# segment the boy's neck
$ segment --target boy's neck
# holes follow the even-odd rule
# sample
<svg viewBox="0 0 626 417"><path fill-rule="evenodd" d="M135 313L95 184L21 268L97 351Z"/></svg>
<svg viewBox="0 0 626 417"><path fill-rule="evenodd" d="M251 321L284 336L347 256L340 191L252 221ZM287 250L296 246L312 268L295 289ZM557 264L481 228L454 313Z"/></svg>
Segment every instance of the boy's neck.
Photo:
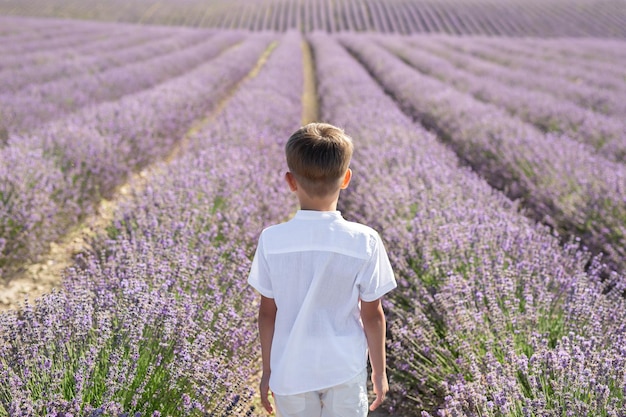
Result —
<svg viewBox="0 0 626 417"><path fill-rule="evenodd" d="M300 210L326 211L336 211L338 202L339 192L337 195L332 197L324 198L318 198L312 199L305 195L298 195L298 199L300 204Z"/></svg>
<svg viewBox="0 0 626 417"><path fill-rule="evenodd" d="M349 168L346 172L343 183L332 192L322 197L311 197L299 184L294 175L290 172L285 173L285 178L291 191L296 195L301 209L303 210L324 211L336 211L339 197L341 190L346 188L350 181L352 172Z"/></svg>
<svg viewBox="0 0 626 417"><path fill-rule="evenodd" d="M301 204L300 208L301 210L322 211L336 211L337 209L337 204L333 204L335 205L321 206L323 205L309 206L302 206Z"/></svg>

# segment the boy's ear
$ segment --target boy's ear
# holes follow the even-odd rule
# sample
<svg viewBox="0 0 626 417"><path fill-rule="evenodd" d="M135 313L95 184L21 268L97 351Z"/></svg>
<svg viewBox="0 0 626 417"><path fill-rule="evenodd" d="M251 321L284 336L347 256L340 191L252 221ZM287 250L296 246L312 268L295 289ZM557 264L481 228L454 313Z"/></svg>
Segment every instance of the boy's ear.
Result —
<svg viewBox="0 0 626 417"><path fill-rule="evenodd" d="M340 189L346 189L348 186L352 176L352 172L351 169L348 168L345 174L344 178L340 187Z"/></svg>
<svg viewBox="0 0 626 417"><path fill-rule="evenodd" d="M291 191L293 192L297 190L297 183L292 173L288 171L288 172L285 173L285 179Z"/></svg>

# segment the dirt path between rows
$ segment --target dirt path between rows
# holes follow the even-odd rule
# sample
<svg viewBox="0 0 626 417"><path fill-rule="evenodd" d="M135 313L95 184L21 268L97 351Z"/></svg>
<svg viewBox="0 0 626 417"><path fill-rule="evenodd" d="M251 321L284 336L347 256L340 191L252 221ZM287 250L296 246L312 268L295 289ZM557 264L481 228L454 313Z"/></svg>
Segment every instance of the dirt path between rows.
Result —
<svg viewBox="0 0 626 417"><path fill-rule="evenodd" d="M167 165L184 153L190 139L205 126L212 122L222 111L244 82L255 77L264 65L277 43L275 40L266 49L250 72L232 88L230 92L221 100L217 104L208 116L193 123L185 134L162 160L158 160L132 175L127 182L117 187L111 199L102 199L93 214L71 230L59 241L50 243L50 251L42 257L41 261L25 265L22 271L6 282L0 284L0 312L18 308L27 300L31 303L37 298L60 287L64 272L67 268L71 266L76 255L90 250L90 241L96 236L100 235L113 220L117 208L120 204L131 196L131 190L141 190L146 184L150 182L150 178L162 171Z"/></svg>
<svg viewBox="0 0 626 417"><path fill-rule="evenodd" d="M301 46L303 58L303 71L304 81L302 99L302 125L305 125L311 122L318 121L319 117L319 106L317 92L315 69L314 61L312 51L310 45L306 40L302 40Z"/></svg>

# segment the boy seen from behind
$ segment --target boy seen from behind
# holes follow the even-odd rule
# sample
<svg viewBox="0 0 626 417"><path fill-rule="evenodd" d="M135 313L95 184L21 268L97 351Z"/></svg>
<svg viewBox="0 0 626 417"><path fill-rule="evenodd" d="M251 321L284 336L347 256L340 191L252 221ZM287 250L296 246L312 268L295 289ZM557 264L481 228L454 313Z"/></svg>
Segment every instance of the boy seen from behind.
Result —
<svg viewBox="0 0 626 417"><path fill-rule="evenodd" d="M376 398L369 408L373 411L382 403L388 390L385 349L386 322L380 298L397 285L383 244L377 232L365 225L344 220L337 208L340 191L348 186L352 175L349 165L353 150L352 140L340 128L324 123L311 123L301 128L290 137L285 148L289 171L285 175L286 182L299 201L300 209L290 221L269 227L261 233L249 276L248 281L261 295L258 323L261 343L263 372L260 389L263 406L269 413L274 412L268 396L271 388L278 417L364 417L369 412L366 388L368 351L372 370L371 379Z"/></svg>

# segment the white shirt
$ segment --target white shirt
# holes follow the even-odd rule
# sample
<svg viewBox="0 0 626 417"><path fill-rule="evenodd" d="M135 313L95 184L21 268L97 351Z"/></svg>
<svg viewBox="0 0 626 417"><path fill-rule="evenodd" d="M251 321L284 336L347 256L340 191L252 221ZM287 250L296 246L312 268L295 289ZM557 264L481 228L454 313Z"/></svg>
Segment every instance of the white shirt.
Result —
<svg viewBox="0 0 626 417"><path fill-rule="evenodd" d="M346 221L339 212L299 210L291 221L269 227L261 233L248 280L249 284L266 297L274 299L277 309L270 363L270 387L275 394L288 395L324 389L346 382L360 373L367 365L367 343L360 316L359 300L374 301L397 286L383 243L377 232L365 225Z"/></svg>

